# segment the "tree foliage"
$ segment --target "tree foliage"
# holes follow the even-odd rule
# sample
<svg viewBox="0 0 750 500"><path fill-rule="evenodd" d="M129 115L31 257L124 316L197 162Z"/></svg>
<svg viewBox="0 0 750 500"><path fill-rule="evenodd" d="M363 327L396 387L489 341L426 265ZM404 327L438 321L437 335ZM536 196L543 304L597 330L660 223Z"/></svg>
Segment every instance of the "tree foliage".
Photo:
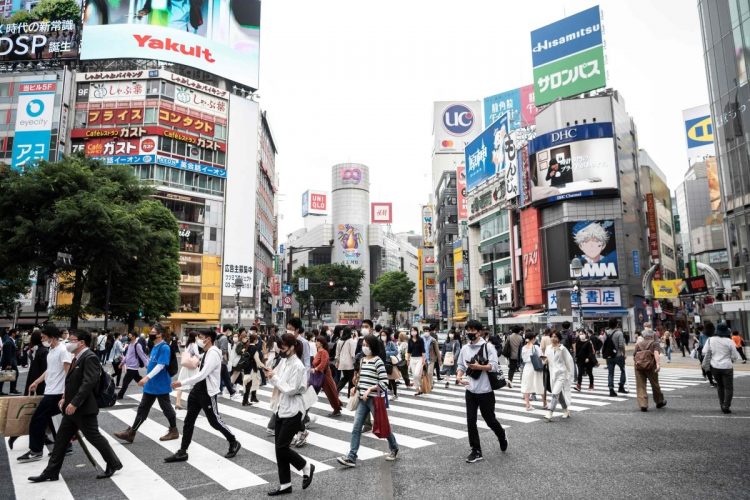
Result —
<svg viewBox="0 0 750 500"><path fill-rule="evenodd" d="M310 299L311 294L314 298L316 307L324 304L341 303L354 304L360 297L362 290L362 284L365 275L363 269L350 267L343 264L323 264L309 267L303 266L294 271L292 284L295 288L294 294L298 303L302 304L306 312ZM300 277L306 277L309 281L309 290L304 292L296 289ZM321 307L317 307L319 317L322 311Z"/></svg>
<svg viewBox="0 0 750 500"><path fill-rule="evenodd" d="M31 11L31 16L35 21L72 20L77 20L81 18L81 11L78 3L74 0L41 0Z"/></svg>
<svg viewBox="0 0 750 500"><path fill-rule="evenodd" d="M179 283L178 257L175 246L177 239L177 223L167 209L158 210L148 198L152 190L137 179L129 166L109 166L78 156L72 156L55 163L43 162L26 170L24 174L7 170L0 174L0 242L0 281L22 270L38 269L48 274L63 270L69 271L69 279L60 281L59 290L72 293L72 305L60 311L70 316L73 328L86 311L82 304L83 292L90 288L94 293L91 302L95 308L101 301L99 285L110 273L113 277L112 295L131 293L137 301L145 290L160 288L153 296L159 296L166 302L154 312L173 310ZM159 268L150 268L152 276L150 280L132 279L143 277L134 273L150 263L161 263ZM72 256L73 267L67 268L56 263L58 251ZM160 245L158 249L146 239L151 238ZM132 313L139 309L130 304Z"/></svg>
<svg viewBox="0 0 750 500"><path fill-rule="evenodd" d="M415 283L410 280L405 272L394 271L382 274L374 284L370 287L372 299L379 304L392 315L395 324L396 316L399 311L411 311L413 298L416 288Z"/></svg>

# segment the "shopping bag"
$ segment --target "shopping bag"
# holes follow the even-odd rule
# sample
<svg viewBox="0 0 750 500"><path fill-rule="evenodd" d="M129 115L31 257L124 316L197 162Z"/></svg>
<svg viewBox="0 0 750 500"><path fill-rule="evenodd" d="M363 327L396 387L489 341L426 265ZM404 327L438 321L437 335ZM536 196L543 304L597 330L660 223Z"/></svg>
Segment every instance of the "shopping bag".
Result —
<svg viewBox="0 0 750 500"><path fill-rule="evenodd" d="M28 435L30 421L43 396L20 396L8 398L6 417L2 435L9 437Z"/></svg>
<svg viewBox="0 0 750 500"><path fill-rule="evenodd" d="M432 384L429 377L427 373L423 372L421 380L421 392L425 394L431 392L432 390Z"/></svg>
<svg viewBox="0 0 750 500"><path fill-rule="evenodd" d="M314 387L314 388L319 390L322 386L325 378L325 373L321 372L313 371L309 376L308 382L310 386Z"/></svg>
<svg viewBox="0 0 750 500"><path fill-rule="evenodd" d="M318 396L313 386L308 386L306 391L303 395L303 399L305 410L307 410L313 406L317 402Z"/></svg>
<svg viewBox="0 0 750 500"><path fill-rule="evenodd" d="M372 427L373 434L379 438L387 438L391 433L391 429L388 417L385 398L381 397L375 397L373 402L374 406L373 415L373 429Z"/></svg>
<svg viewBox="0 0 750 500"><path fill-rule="evenodd" d="M0 373L0 382L12 382L16 381L16 372L13 370L1 370Z"/></svg>
<svg viewBox="0 0 750 500"><path fill-rule="evenodd" d="M445 355L443 361L443 365L446 366L452 366L455 364L455 360L453 352L448 351Z"/></svg>

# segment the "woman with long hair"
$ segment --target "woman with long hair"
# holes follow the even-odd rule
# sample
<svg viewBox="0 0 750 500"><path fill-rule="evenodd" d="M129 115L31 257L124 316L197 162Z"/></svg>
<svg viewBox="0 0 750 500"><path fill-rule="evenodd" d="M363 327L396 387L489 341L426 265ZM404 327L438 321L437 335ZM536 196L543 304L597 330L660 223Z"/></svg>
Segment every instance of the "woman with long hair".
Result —
<svg viewBox="0 0 750 500"><path fill-rule="evenodd" d="M319 335L316 340L317 353L312 362L311 374L319 374L316 376L322 376L322 382L320 386L315 388L317 394L322 388L334 410L327 416L332 417L339 417L341 414L341 405L335 383L334 383L329 365L329 357L327 336Z"/></svg>
<svg viewBox="0 0 750 500"><path fill-rule="evenodd" d="M426 363L424 343L419 334L419 329L416 327L411 327L407 350L409 367L413 378L413 383L416 387L415 397L422 394L421 379Z"/></svg>
<svg viewBox="0 0 750 500"><path fill-rule="evenodd" d="M245 388L243 397L242 406L249 406L253 403L258 403L257 392L261 381L259 372L266 368L261 357L258 342L258 336L254 331L244 338L244 347L238 364L241 368L242 372L242 383Z"/></svg>
<svg viewBox="0 0 750 500"><path fill-rule="evenodd" d="M192 331L188 333L187 343L182 357L188 356L192 358L200 358L201 355L196 340L198 332ZM197 374L199 370L199 365L194 368L189 368L185 366L181 366L178 376L178 380L181 382ZM186 408L182 406L182 392L191 388L180 386L176 392L176 396L175 409L179 410L183 410Z"/></svg>
<svg viewBox="0 0 750 500"><path fill-rule="evenodd" d="M579 330L575 346L575 359L578 369L577 381L575 389L580 392L584 373L588 375L589 383L589 390L594 390L594 380L593 369L597 363L596 356L595 347L592 342L587 336L584 330Z"/></svg>
<svg viewBox="0 0 750 500"><path fill-rule="evenodd" d="M292 492L290 465L299 471L303 471L302 489L306 489L312 483L315 466L309 463L290 447L295 434L302 430L302 419L305 413L305 406L303 395L307 388L308 371L300 359L303 352L303 347L293 334L287 333L281 337L279 349L280 362L275 369L265 369L267 380L273 388L270 406L276 418L274 430L276 459L280 484L278 489L268 492L269 497Z"/></svg>
<svg viewBox="0 0 750 500"><path fill-rule="evenodd" d="M410 382L409 373L409 368L407 360L408 354L408 338L406 332L398 332L398 345L400 361L398 365L399 370L403 379L407 388L413 386Z"/></svg>
<svg viewBox="0 0 750 500"><path fill-rule="evenodd" d="M387 369L389 368L387 375L388 375L389 387L393 395L393 400L398 400L398 390L397 392L398 381L401 377L398 367L401 358L399 356L399 348L392 338L392 331L390 328L386 328L380 331L380 338L381 342L385 347L385 364Z"/></svg>
<svg viewBox="0 0 750 500"><path fill-rule="evenodd" d="M350 393L353 383L354 369L354 365L357 343L356 339L352 337L352 331L350 327L344 327L340 342L343 342L337 353L337 365L338 369L341 373L341 377L337 387L338 392L348 383L348 390Z"/></svg>
<svg viewBox="0 0 750 500"><path fill-rule="evenodd" d="M525 344L521 350L521 359L523 363L521 387L527 412L533 409L530 403L530 398L531 394L540 394L544 392L543 379L542 371L536 371L530 358L535 355L541 357L541 352L539 346L535 345L536 335L533 331L525 332Z"/></svg>

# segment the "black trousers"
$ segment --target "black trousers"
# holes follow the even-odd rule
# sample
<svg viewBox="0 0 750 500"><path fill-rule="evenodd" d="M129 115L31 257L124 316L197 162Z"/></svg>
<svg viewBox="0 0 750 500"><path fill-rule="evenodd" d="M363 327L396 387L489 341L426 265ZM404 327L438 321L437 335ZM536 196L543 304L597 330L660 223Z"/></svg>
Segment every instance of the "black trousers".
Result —
<svg viewBox="0 0 750 500"><path fill-rule="evenodd" d="M738 347L736 348L738 353L743 360L743 361L747 361L747 359L746 355L744 351L744 346L740 347Z"/></svg>
<svg viewBox="0 0 750 500"><path fill-rule="evenodd" d="M709 371L703 371L705 370L701 369L704 376L705 377L709 380L710 384L714 385L716 383L713 376L712 369L707 370ZM699 351L699 360L702 364L704 357L701 351Z"/></svg>
<svg viewBox="0 0 750 500"><path fill-rule="evenodd" d="M730 408L733 396L733 369L719 369L711 367L711 372L717 384L717 390L721 408Z"/></svg>
<svg viewBox="0 0 750 500"><path fill-rule="evenodd" d="M294 416L287 418L281 418L276 413L275 438L275 450L280 484L287 484L291 482L291 471L290 466L294 466L296 470L301 470L306 465L306 461L293 449L290 447L292 439L302 428L302 418L303 414L301 412Z"/></svg>
<svg viewBox="0 0 750 500"><path fill-rule="evenodd" d="M121 379L122 377L122 368L121 368L117 365L113 363L113 372L116 384L116 386L120 386Z"/></svg>
<svg viewBox="0 0 750 500"><path fill-rule="evenodd" d="M468 428L469 443L472 450L481 452L481 448L477 423L477 410L478 408L485 422L493 431L500 441L505 439L505 431L495 417L495 397L494 392L476 394L466 390L465 393L467 424Z"/></svg>
<svg viewBox="0 0 750 500"><path fill-rule="evenodd" d="M54 429L52 425L52 418L60 413L58 404L62 396L58 395L44 395L36 409L31 419L29 427L29 446L30 450L36 453L42 453L46 434L47 427Z"/></svg>
<svg viewBox="0 0 750 500"><path fill-rule="evenodd" d="M230 395L234 395L235 392L234 385L231 381L231 379L227 365L222 363L221 367L220 378L220 391L225 387L226 387Z"/></svg>
<svg viewBox="0 0 750 500"><path fill-rule="evenodd" d="M411 385L409 377L409 371L408 363L404 362L403 366L398 366L398 368L407 387Z"/></svg>
<svg viewBox="0 0 750 500"><path fill-rule="evenodd" d="M513 377L514 375L518 370L518 360L509 359L509 365L508 371L509 369L508 377L511 382L513 381Z"/></svg>
<svg viewBox="0 0 750 500"><path fill-rule="evenodd" d="M592 386L594 385L593 367L591 365L584 362L578 363L577 385L581 385L584 373L584 372L588 375L589 381L589 385Z"/></svg>
<svg viewBox="0 0 750 500"><path fill-rule="evenodd" d="M354 373L354 369L350 370L340 370L342 376L337 386L337 390L340 392L343 387L348 383L349 384L347 396L351 390Z"/></svg>
<svg viewBox="0 0 750 500"><path fill-rule="evenodd" d="M51 452L48 464L44 472L50 475L58 475L61 469L65 456L65 451L76 431L80 431L89 443L95 447L105 461L108 466L119 466L120 462L109 443L101 434L99 430L97 414L87 415L79 415L75 413L72 416L64 415L54 443L53 451Z"/></svg>
<svg viewBox="0 0 750 500"><path fill-rule="evenodd" d="M189 395L187 403L187 413L184 422L182 436L181 449L187 451L192 439L196 419L202 410L212 427L222 433L225 438L231 443L235 442L236 438L223 421L218 411L217 395L209 396L206 389L205 379L194 386Z"/></svg>
<svg viewBox="0 0 750 500"><path fill-rule="evenodd" d="M138 369L129 369L129 367L126 371L123 382L117 396L118 399L122 399L126 392L129 383L133 380L137 383L141 381L142 377L140 374Z"/></svg>
<svg viewBox="0 0 750 500"><path fill-rule="evenodd" d="M176 414L171 402L169 394L156 395L147 393L144 392L138 408L136 417L132 427L133 431L137 431L141 424L147 420L150 411L155 401L158 401L161 409L168 421L170 428L176 428Z"/></svg>

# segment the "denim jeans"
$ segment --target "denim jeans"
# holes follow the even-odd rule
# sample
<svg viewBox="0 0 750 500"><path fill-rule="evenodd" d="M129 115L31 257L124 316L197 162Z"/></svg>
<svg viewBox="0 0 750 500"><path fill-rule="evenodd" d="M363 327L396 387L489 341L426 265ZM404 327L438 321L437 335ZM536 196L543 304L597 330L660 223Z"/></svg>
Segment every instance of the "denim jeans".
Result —
<svg viewBox="0 0 750 500"><path fill-rule="evenodd" d="M374 411L374 400L372 396L365 401L360 400L355 413L349 452L348 457L351 461L356 462L357 456L357 451L360 445L361 435L365 417ZM398 445L392 430L387 439L391 451L398 450Z"/></svg>
<svg viewBox="0 0 750 500"><path fill-rule="evenodd" d="M607 359L608 377L608 387L613 390L614 386L614 378L615 366L620 366L620 376L619 387L622 388L624 387L626 382L625 367L625 356L616 356L615 358L611 358Z"/></svg>

